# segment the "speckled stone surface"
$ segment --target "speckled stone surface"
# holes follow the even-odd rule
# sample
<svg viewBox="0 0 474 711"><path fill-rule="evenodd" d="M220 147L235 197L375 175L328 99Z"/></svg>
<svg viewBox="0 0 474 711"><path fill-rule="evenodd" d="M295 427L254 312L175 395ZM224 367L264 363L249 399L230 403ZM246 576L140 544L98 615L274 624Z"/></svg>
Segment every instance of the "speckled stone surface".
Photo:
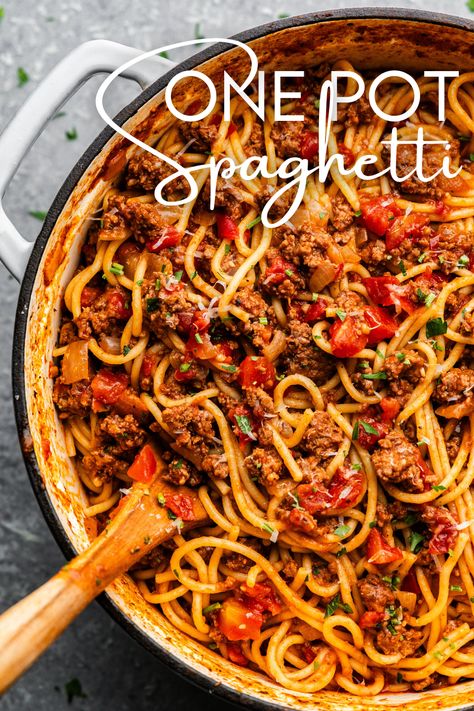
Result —
<svg viewBox="0 0 474 711"><path fill-rule="evenodd" d="M273 20L281 13L296 14L344 6L344 1L296 0L222 2L215 0L38 0L5 0L0 25L0 131L4 127L27 96L50 68L78 43L94 38L107 38L147 50L166 43L193 38L197 23L205 36L227 36L257 24ZM189 708L224 709L226 705L175 676L148 653L139 647L95 602L26 675L0 701L1 711L60 711L71 708L81 711L114 711L158 709L165 711ZM0 264L0 609L5 609L50 577L64 561L46 525L30 488L17 440L13 415L10 369L13 325L18 285ZM90 81L64 108L65 115L52 120L23 163L6 196L6 211L24 236L33 240L40 224L28 212L46 210L65 176L86 147L103 126L95 110L94 98L100 79ZM405 0L400 6L470 15L463 0L431 0L427 3ZM137 94L136 84L122 80L110 94L109 113L114 113ZM68 702L65 684L79 678L84 696ZM21 66L30 80L19 88L17 71ZM65 133L77 131L76 140L68 140ZM396 4L381 1L369 5L390 6ZM362 7L366 3L354 1L345 5Z"/></svg>

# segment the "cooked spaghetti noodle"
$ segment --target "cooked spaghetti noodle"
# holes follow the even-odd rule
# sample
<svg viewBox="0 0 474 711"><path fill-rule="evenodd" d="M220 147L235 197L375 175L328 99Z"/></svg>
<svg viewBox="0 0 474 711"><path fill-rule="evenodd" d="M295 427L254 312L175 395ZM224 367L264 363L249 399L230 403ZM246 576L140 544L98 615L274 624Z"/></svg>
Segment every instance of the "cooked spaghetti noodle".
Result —
<svg viewBox="0 0 474 711"><path fill-rule="evenodd" d="M257 670L294 692L311 693L327 687L360 696L425 689L474 677L474 501L472 497L474 413L474 251L474 87L470 73L452 81L447 90L445 123L437 122L437 87L427 78L418 79L423 102L411 119L398 126L399 137L410 141L422 126L426 138L450 144L426 147L423 165L433 174L447 153L458 177L439 176L427 184L412 175L397 185L386 176L366 181L341 175L334 165L325 184L311 174L298 212L282 227L270 229L260 223L261 208L280 184L277 179L218 180L215 211L209 209L209 178L204 167L197 176L200 192L193 204L167 208L154 201L153 188L173 171L163 160L136 152L92 219L77 272L67 287L58 346L54 398L65 427L67 450L74 459L89 502L86 513L104 526L135 479L145 481L153 474L154 455L146 440L161 443L169 483L195 487L212 524L184 534L189 510L184 496L158 497L157 506L166 506L178 529L172 543L154 549L132 573L144 597L183 632L236 663ZM168 122L153 137L158 149L189 167L205 163L210 155L230 157L238 163L253 155L267 155L270 172L294 154L313 162L317 153L318 90L328 66L307 73L299 88L303 99L285 104L283 112L305 114L305 122L275 122L270 107L263 125L240 99L232 101L232 122L224 122L219 104L205 122ZM330 153L342 152L347 167L361 154L375 154L379 171L389 160L382 142L392 127L373 114L365 97L342 108L331 130ZM386 82L378 94L379 105L388 113L399 114L411 103L411 88ZM415 148L406 143L398 148L397 165L405 176L415 167ZM186 181L180 176L167 184L164 195L176 200L187 193ZM270 218L283 216L295 194L289 189L272 207Z"/></svg>

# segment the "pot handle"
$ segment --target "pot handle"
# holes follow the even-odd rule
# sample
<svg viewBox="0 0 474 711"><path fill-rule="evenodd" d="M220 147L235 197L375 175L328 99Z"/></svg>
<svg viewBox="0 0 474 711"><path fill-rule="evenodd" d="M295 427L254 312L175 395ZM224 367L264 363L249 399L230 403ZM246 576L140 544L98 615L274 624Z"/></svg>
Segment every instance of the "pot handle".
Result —
<svg viewBox="0 0 474 711"><path fill-rule="evenodd" d="M25 154L41 132L47 122L67 99L92 75L103 72L110 73L126 62L142 54L140 50L107 40L92 40L80 45L56 65L25 102L0 136L0 253L0 259L15 278L21 282L33 245L22 237L6 215L2 203L5 191ZM124 71L123 76L135 80L144 88L157 79L163 72L173 67L174 63L160 56L155 56L135 64Z"/></svg>

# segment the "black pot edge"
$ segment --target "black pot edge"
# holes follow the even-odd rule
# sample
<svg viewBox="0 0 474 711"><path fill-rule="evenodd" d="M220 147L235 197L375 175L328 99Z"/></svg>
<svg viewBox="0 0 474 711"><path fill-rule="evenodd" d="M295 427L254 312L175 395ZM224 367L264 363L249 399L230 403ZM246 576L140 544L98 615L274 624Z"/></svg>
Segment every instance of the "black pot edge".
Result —
<svg viewBox="0 0 474 711"><path fill-rule="evenodd" d="M44 249L55 224L75 186L91 163L115 132L107 126L87 149L70 172L53 201L31 253L21 286L16 314L12 358L12 381L16 424L23 456L32 487L47 523L56 541L68 560L78 554L64 530L44 486L34 451L31 446L31 433L29 427L24 376L25 341L30 303L34 288L34 284ZM281 19L255 27L238 34L234 38L246 43L284 29L334 20L380 19L417 21L421 23L434 24L474 32L474 22L469 19L446 14L400 8L373 8L367 7L317 12ZM200 688L230 703L259 711L274 711L283 707L279 704L257 698L250 693L243 695L225 683L216 683L171 652L159 646L122 612L107 594L103 593L96 599L103 607L130 635L136 641L179 675ZM229 49L229 45L219 43L199 52L182 62L162 76L122 110L113 120L120 126L134 115L147 101L164 88L171 78L179 72L189 70ZM474 705L463 707L463 711L474 711Z"/></svg>

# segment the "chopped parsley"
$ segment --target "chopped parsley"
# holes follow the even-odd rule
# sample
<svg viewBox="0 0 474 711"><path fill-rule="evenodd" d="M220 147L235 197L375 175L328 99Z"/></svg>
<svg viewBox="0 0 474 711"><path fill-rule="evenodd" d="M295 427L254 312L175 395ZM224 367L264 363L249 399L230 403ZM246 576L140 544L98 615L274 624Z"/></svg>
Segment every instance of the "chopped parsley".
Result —
<svg viewBox="0 0 474 711"><path fill-rule="evenodd" d="M204 39L204 36L201 31L201 23L199 22L195 24L194 31L195 39Z"/></svg>
<svg viewBox="0 0 474 711"><path fill-rule="evenodd" d="M78 135L77 131L75 127L74 127L71 129L66 131L65 133L67 140L71 141L77 139Z"/></svg>
<svg viewBox="0 0 474 711"><path fill-rule="evenodd" d="M386 380L387 376L385 372L383 371L378 371L380 372L365 374L360 375L363 379L372 380Z"/></svg>
<svg viewBox="0 0 474 711"><path fill-rule="evenodd" d="M143 279L140 279L136 281L136 285L138 286L142 286L143 282Z"/></svg>
<svg viewBox="0 0 474 711"><path fill-rule="evenodd" d="M255 219L250 222L247 228L247 229L251 229L255 226L261 222L261 216L257 216Z"/></svg>
<svg viewBox="0 0 474 711"><path fill-rule="evenodd" d="M161 288L161 279L159 278L157 278L155 284L155 288L158 292Z"/></svg>
<svg viewBox="0 0 474 711"><path fill-rule="evenodd" d="M398 265L401 272L404 277L405 275L406 277L407 273L404 262L401 260L400 260Z"/></svg>
<svg viewBox="0 0 474 711"><path fill-rule="evenodd" d="M260 317L259 319L259 323L263 325L268 325L268 318L266 317Z"/></svg>
<svg viewBox="0 0 474 711"><path fill-rule="evenodd" d="M45 217L46 217L47 213L43 211L29 211L28 215L29 214L32 217L41 221L44 221Z"/></svg>
<svg viewBox="0 0 474 711"><path fill-rule="evenodd" d="M451 585L450 587L450 591L457 592L462 592L462 587L458 585Z"/></svg>
<svg viewBox="0 0 474 711"><path fill-rule="evenodd" d="M194 271L190 278L191 278L191 280L195 279L197 277L197 273L198 272Z"/></svg>
<svg viewBox="0 0 474 711"><path fill-rule="evenodd" d="M410 533L409 539L409 543L410 551L417 554L420 550L425 539L425 536L415 531Z"/></svg>
<svg viewBox="0 0 474 711"><path fill-rule="evenodd" d="M203 342L201 335L198 333L195 334L195 339L197 343L202 344Z"/></svg>
<svg viewBox="0 0 474 711"><path fill-rule="evenodd" d="M425 304L426 307L432 306L431 305L436 298L436 294L432 292L428 292L426 295L420 288L417 288L416 293L416 295L419 301Z"/></svg>
<svg viewBox="0 0 474 711"><path fill-rule="evenodd" d="M469 264L469 257L466 255L462 255L459 259L457 264L456 267L459 268L463 268Z"/></svg>
<svg viewBox="0 0 474 711"><path fill-rule="evenodd" d="M423 262L426 258L427 257L427 253L425 252L423 252L419 257L417 261L420 263L424 263Z"/></svg>
<svg viewBox="0 0 474 711"><path fill-rule="evenodd" d="M25 85L29 80L29 76L26 71L22 67L18 67L17 71L18 87L21 87Z"/></svg>
<svg viewBox="0 0 474 711"><path fill-rule="evenodd" d="M353 441L357 441L358 440L359 432L359 420L357 420L354 425L352 433L352 437L351 437Z"/></svg>
<svg viewBox="0 0 474 711"><path fill-rule="evenodd" d="M232 373L236 372L237 368L235 365L231 364L222 364L221 367L224 370L228 372Z"/></svg>
<svg viewBox="0 0 474 711"><path fill-rule="evenodd" d="M379 434L378 430L368 423L362 420L360 420L360 425L363 427L364 431L368 434L373 434L377 435Z"/></svg>
<svg viewBox="0 0 474 711"><path fill-rule="evenodd" d="M183 271L181 270L177 272L175 272L174 277L177 282L180 282L183 275Z"/></svg>
<svg viewBox="0 0 474 711"><path fill-rule="evenodd" d="M248 417L245 415L235 415L235 418L237 425L243 434L253 436L252 427Z"/></svg>
<svg viewBox="0 0 474 711"><path fill-rule="evenodd" d="M347 553L347 549L345 547L341 547L336 553L336 558L340 558L341 557L345 554Z"/></svg>
<svg viewBox="0 0 474 711"><path fill-rule="evenodd" d="M267 523L264 523L262 526L262 530L263 530L271 534L273 533L275 529Z"/></svg>
<svg viewBox="0 0 474 711"><path fill-rule="evenodd" d="M156 296L151 298L147 298L146 301L146 309L147 313L152 313L156 312L159 308L159 300Z"/></svg>
<svg viewBox="0 0 474 711"><path fill-rule="evenodd" d="M339 592L328 604L326 608L325 614L325 618L332 616L338 608L342 609L345 614L351 614L353 611L350 605L347 604L342 601Z"/></svg>
<svg viewBox="0 0 474 711"><path fill-rule="evenodd" d="M209 605L202 610L203 614L207 614L217 610L221 608L221 603L217 602L216 602Z"/></svg>
<svg viewBox="0 0 474 711"><path fill-rule="evenodd" d="M341 538L345 536L349 533L351 529L350 526L346 525L340 525L334 530L334 534Z"/></svg>
<svg viewBox="0 0 474 711"><path fill-rule="evenodd" d="M441 317L437 317L428 321L426 325L426 332L427 338L432 338L438 335L446 334L448 325Z"/></svg>
<svg viewBox="0 0 474 711"><path fill-rule="evenodd" d="M177 518L176 514L169 509L167 511L168 518L171 520L176 520Z"/></svg>
<svg viewBox="0 0 474 711"><path fill-rule="evenodd" d="M163 493L160 492L157 497L157 500L160 506L164 507L166 503L165 497Z"/></svg>
<svg viewBox="0 0 474 711"><path fill-rule="evenodd" d="M120 276L124 274L124 269L123 265L119 264L120 263L113 262L110 267L110 272L118 276Z"/></svg>
<svg viewBox="0 0 474 711"><path fill-rule="evenodd" d="M165 50L159 53L159 54L162 58L169 59L169 53Z"/></svg>
<svg viewBox="0 0 474 711"><path fill-rule="evenodd" d="M356 217L360 217L362 215L362 211L360 209L356 211L355 210L354 215Z"/></svg>
<svg viewBox="0 0 474 711"><path fill-rule="evenodd" d="M375 350L377 356L382 359L385 359L385 355L378 349Z"/></svg>
<svg viewBox="0 0 474 711"><path fill-rule="evenodd" d="M130 353L131 349L129 345L124 345L123 348L122 352L124 356L126 356Z"/></svg>
<svg viewBox="0 0 474 711"><path fill-rule="evenodd" d="M179 370L180 372L184 373L188 372L191 367L191 364L189 363L182 363L181 365L180 363Z"/></svg>
<svg viewBox="0 0 474 711"><path fill-rule="evenodd" d="M377 522L378 521L374 520L369 523L369 528L375 528L377 526Z"/></svg>
<svg viewBox="0 0 474 711"><path fill-rule="evenodd" d="M224 254L227 255L230 253L231 249L230 245L227 241L225 244L224 250Z"/></svg>
<svg viewBox="0 0 474 711"><path fill-rule="evenodd" d="M446 487L442 485L436 485L432 486L432 489L437 492L445 491L446 489Z"/></svg>
<svg viewBox="0 0 474 711"><path fill-rule="evenodd" d="M65 690L67 698L67 703L71 704L74 698L87 698L87 695L83 693L81 683L78 678L74 678L65 684Z"/></svg>
<svg viewBox="0 0 474 711"><path fill-rule="evenodd" d="M347 315L345 311L340 309L336 309L336 313L337 317L341 320L342 323L345 320Z"/></svg>
<svg viewBox="0 0 474 711"><path fill-rule="evenodd" d="M289 277L293 276L294 273L293 272L291 269L285 269L285 274Z"/></svg>
<svg viewBox="0 0 474 711"><path fill-rule="evenodd" d="M394 575L395 576L384 576L383 575L382 580L388 584L389 584L392 589L393 590L397 590L400 583L400 579L398 576Z"/></svg>

